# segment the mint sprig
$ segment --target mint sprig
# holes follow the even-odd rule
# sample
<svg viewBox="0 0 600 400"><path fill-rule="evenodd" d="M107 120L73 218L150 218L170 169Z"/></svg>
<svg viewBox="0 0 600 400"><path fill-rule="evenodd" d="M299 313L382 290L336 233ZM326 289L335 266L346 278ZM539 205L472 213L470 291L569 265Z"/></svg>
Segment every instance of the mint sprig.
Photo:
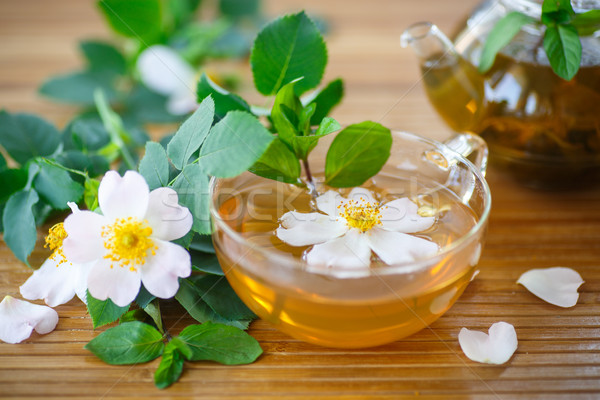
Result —
<svg viewBox="0 0 600 400"><path fill-rule="evenodd" d="M498 52L507 45L526 24L536 24L540 28L545 27L542 44L551 66L556 75L565 80L571 80L579 70L582 56L581 36L589 35L600 28L600 10L593 10L579 14L574 11L569 0L543 0L541 18L537 21L526 15L516 11L508 14L498 21L487 37L479 63L479 71L484 74L491 68Z"/></svg>

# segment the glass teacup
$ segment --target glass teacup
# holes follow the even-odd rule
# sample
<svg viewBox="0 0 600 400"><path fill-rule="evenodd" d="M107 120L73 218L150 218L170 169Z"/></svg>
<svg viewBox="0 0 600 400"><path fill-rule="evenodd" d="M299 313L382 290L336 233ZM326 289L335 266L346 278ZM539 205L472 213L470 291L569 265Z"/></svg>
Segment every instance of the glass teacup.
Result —
<svg viewBox="0 0 600 400"><path fill-rule="evenodd" d="M307 263L305 257L307 248L291 248L280 241L274 233L283 214L291 210L306 212L301 208L312 202L307 190L293 185L266 180L247 172L235 178L212 179L210 190L211 212L214 225L213 241L219 261L229 282L243 302L261 318L291 336L304 341L326 346L346 348L370 347L395 341L418 331L432 323L452 306L472 279L481 253L491 204L490 190L484 178L488 149L480 138L469 135L460 135L444 144L405 132L393 132L393 144L390 158L380 172L363 185L383 199L407 197L418 206L419 215L436 217L435 228L416 234L437 243L440 250L435 254L409 262L391 265L376 263L365 269L338 267L321 268ZM319 145L311 154L310 163L313 173L317 178L323 175L327 143ZM470 154L473 162L467 160L462 154Z"/></svg>

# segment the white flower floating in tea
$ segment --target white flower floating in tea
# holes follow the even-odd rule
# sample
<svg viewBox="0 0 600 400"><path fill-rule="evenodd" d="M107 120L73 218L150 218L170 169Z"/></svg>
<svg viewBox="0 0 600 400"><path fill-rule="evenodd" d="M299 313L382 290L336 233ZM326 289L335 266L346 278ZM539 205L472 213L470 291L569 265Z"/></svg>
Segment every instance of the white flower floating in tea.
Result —
<svg viewBox="0 0 600 400"><path fill-rule="evenodd" d="M154 45L144 50L137 59L137 68L143 83L152 90L168 97L168 101L166 107L171 114L178 115L182 115L192 111L197 108L197 102L195 90L195 86L196 74L194 70L179 54L169 47L161 45Z"/></svg>
<svg viewBox="0 0 600 400"><path fill-rule="evenodd" d="M9 343L19 343L28 338L34 329L40 334L45 334L51 332L56 326L58 322L58 313L49 307L30 303L22 300L16 299L11 296L6 296L0 304L0 340Z"/></svg>
<svg viewBox="0 0 600 400"><path fill-rule="evenodd" d="M93 263L85 263L81 264L73 263L64 256L63 243L67 235L63 223L58 223L51 228L46 239L46 245L52 252L51 256L32 275L20 288L21 295L26 299L31 300L43 299L51 308L68 302L76 295L86 304L86 295L88 274ZM77 205L73 203L68 203L74 213L79 212Z"/></svg>
<svg viewBox="0 0 600 400"><path fill-rule="evenodd" d="M290 210L281 217L281 227L276 230L277 238L292 246L313 246L306 254L306 260L309 265L332 267L364 268L370 266L372 251L386 264L395 264L412 261L436 253L439 249L437 244L430 241L410 234L428 230L435 222L435 217L423 217L418 214L418 206L407 198L397 199L381 205L366 188L355 188L350 192L348 200L335 191L329 191L316 198L317 208L322 212L302 213Z"/></svg>
<svg viewBox="0 0 600 400"><path fill-rule="evenodd" d="M505 322L499 322L493 324L489 329L487 334L483 332L470 330L466 328L462 328L458 336L459 343L464 354L473 361L491 364L502 364L509 360L517 349L518 343L517 336L513 325Z"/></svg>
<svg viewBox="0 0 600 400"><path fill-rule="evenodd" d="M517 282L522 285L535 295L548 303L558 306L567 308L576 305L579 297L578 289L584 282L581 276L577 272L570 268L562 267L554 267L545 269L533 269L526 272L521 275Z"/></svg>
<svg viewBox="0 0 600 400"><path fill-rule="evenodd" d="M122 307L131 303L139 293L141 282L152 295L161 298L173 298L179 287L178 278L191 275L191 258L185 248L170 242L187 234L192 225L192 216L188 209L178 205L178 195L173 189L164 187L150 191L145 179L136 171L127 171L122 178L116 171L108 171L101 181L98 192L98 200L102 215L91 211L83 211L72 214L64 220L64 228L68 235L63 242L63 250L67 259L75 263L93 263L87 281L89 293L98 300L110 299L117 305Z"/></svg>

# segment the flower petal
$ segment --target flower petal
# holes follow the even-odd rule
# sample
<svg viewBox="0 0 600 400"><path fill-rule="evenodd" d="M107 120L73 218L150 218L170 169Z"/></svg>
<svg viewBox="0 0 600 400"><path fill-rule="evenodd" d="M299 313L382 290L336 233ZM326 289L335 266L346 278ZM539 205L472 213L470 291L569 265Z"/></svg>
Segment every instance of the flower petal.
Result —
<svg viewBox="0 0 600 400"><path fill-rule="evenodd" d="M289 211L281 217L281 227L276 230L276 236L284 242L292 246L304 246L329 241L342 235L349 229L346 225L330 216L319 213L301 213L293 211Z"/></svg>
<svg viewBox="0 0 600 400"><path fill-rule="evenodd" d="M365 202L370 203L374 205L378 205L379 203L373 196L371 191L365 188L360 187L356 187L352 189L347 198L349 200L353 200L359 202Z"/></svg>
<svg viewBox="0 0 600 400"><path fill-rule="evenodd" d="M435 298L431 303L429 309L432 314L440 314L446 311L450 307L453 302L453 300L456 295L458 291L458 287L452 287L451 289Z"/></svg>
<svg viewBox="0 0 600 400"><path fill-rule="evenodd" d="M471 360L482 363L497 364L502 364L509 360L517 349L518 343L517 336L513 326L505 322L499 322L492 325L487 334L483 332L469 330L463 327L458 336L459 343L465 355Z"/></svg>
<svg viewBox="0 0 600 400"><path fill-rule="evenodd" d="M41 334L45 334L51 332L56 326L58 322L58 314L50 307L34 304L8 296L6 296L0 304L0 340L9 343L19 343L28 338L34 329Z"/></svg>
<svg viewBox="0 0 600 400"><path fill-rule="evenodd" d="M386 230L407 233L414 233L423 231L431 227L435 221L435 217L421 217L417 212L419 206L407 198L400 198L387 203L380 207L382 228Z"/></svg>
<svg viewBox="0 0 600 400"><path fill-rule="evenodd" d="M151 191L149 197L148 208L145 217L152 229L152 237L167 241L175 240L182 237L189 232L192 226L193 218L188 208L178 205L178 195L173 189L164 187Z"/></svg>
<svg viewBox="0 0 600 400"><path fill-rule="evenodd" d="M136 297L139 292L141 284L141 273L140 269L132 270L128 267L123 267L116 265L112 266L110 261L101 258L91 269L88 278L87 286L90 293L94 298L103 301L110 298L117 306L124 307L131 303Z"/></svg>
<svg viewBox="0 0 600 400"><path fill-rule="evenodd" d="M149 188L145 180L142 175L135 171L127 171L122 178L116 171L108 171L103 178L99 186L98 193L98 197L99 205L104 216L111 220L118 218L132 217L141 218L145 215L148 206L149 196Z"/></svg>
<svg viewBox="0 0 600 400"><path fill-rule="evenodd" d="M195 92L191 91L186 86L184 89L174 93L168 99L166 106L168 112L174 115L183 115L188 113L196 109L198 105L197 102Z"/></svg>
<svg viewBox="0 0 600 400"><path fill-rule="evenodd" d="M328 215L333 217L337 217L339 213L339 208L345 200L340 193L330 190L316 198L316 204L318 209Z"/></svg>
<svg viewBox="0 0 600 400"><path fill-rule="evenodd" d="M43 299L51 308L68 302L75 296L80 270L79 264L72 264L59 254L55 253L43 263L41 267L32 274L20 288L21 295L26 299L31 300Z"/></svg>
<svg viewBox="0 0 600 400"><path fill-rule="evenodd" d="M154 45L144 50L139 56L137 62L137 68L143 83L149 88L158 93L169 96L175 93L186 90L191 93L194 93L193 86L195 73L191 66L176 52L167 46L159 45Z"/></svg>
<svg viewBox="0 0 600 400"><path fill-rule="evenodd" d="M398 232L387 231L376 227L367 232L366 235L370 247L379 257L384 262L391 265L400 263L409 262L432 255L438 252L439 248L437 244L422 238Z"/></svg>
<svg viewBox="0 0 600 400"><path fill-rule="evenodd" d="M576 304L579 296L578 289L584 282L579 274L571 268L561 267L554 267L545 269L533 269L526 272L521 275L517 282L525 287L532 293L548 303L562 307L571 307Z"/></svg>
<svg viewBox="0 0 600 400"><path fill-rule="evenodd" d="M307 253L306 258L307 263L311 265L317 265L325 267L332 267L368 269L370 265L371 250L365 235L356 229L351 229L344 235L321 244L317 244Z"/></svg>
<svg viewBox="0 0 600 400"><path fill-rule="evenodd" d="M191 274L191 261L190 254L182 247L173 243L156 240L155 243L158 247L156 251L156 255L148 259L145 265L142 266L142 282L145 288L153 295L160 298L171 298L177 293L179 286L178 277L186 278Z"/></svg>
<svg viewBox="0 0 600 400"><path fill-rule="evenodd" d="M105 251L101 234L102 228L107 222L104 216L95 213L90 211L82 211L69 215L64 222L64 228L68 235L63 242L63 250L67 259L72 262L79 263L89 262L102 257Z"/></svg>

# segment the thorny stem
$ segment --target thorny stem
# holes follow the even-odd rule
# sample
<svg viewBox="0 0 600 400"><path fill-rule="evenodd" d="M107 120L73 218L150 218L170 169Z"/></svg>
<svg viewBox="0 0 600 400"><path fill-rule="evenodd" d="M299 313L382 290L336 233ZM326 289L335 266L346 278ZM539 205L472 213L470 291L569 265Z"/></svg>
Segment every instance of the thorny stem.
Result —
<svg viewBox="0 0 600 400"><path fill-rule="evenodd" d="M302 165L305 171L307 183L307 185L309 192L313 198L319 197L318 196L318 194L315 182L310 170L309 164L307 159L302 159Z"/></svg>

